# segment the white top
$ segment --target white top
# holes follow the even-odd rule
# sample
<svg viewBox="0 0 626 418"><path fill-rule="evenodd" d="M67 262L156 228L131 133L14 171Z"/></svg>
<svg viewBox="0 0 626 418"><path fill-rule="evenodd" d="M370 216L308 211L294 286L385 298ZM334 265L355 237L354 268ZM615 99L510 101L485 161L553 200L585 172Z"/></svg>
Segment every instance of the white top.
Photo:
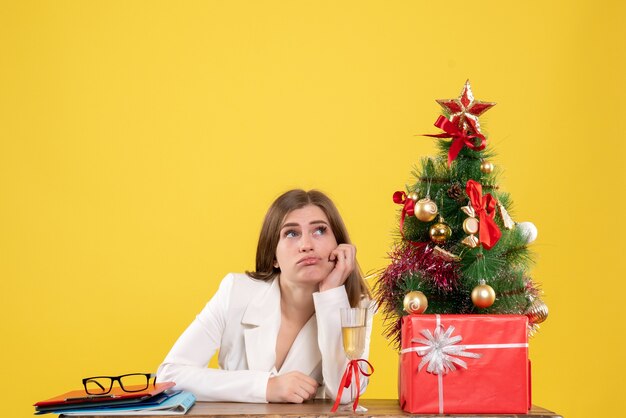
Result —
<svg viewBox="0 0 626 418"><path fill-rule="evenodd" d="M340 308L350 307L348 297L344 286L313 294L315 313L298 333L279 371L275 367L275 347L281 320L280 303L280 288L277 278L268 282L253 279L244 274L230 273L223 279L217 292L178 339L157 371L157 381L175 381L176 388L193 392L199 401L214 401L266 403L267 380L274 375L279 375L292 371L299 371L312 377L320 383L316 397L334 399L348 361L343 350L340 315ZM367 320L365 351L362 358L368 359L374 309L374 303L365 298L361 306L369 308ZM209 361L219 348L219 369L207 368ZM350 389L343 390L341 403L350 402ZM364 392L369 380L362 375L360 393Z"/></svg>

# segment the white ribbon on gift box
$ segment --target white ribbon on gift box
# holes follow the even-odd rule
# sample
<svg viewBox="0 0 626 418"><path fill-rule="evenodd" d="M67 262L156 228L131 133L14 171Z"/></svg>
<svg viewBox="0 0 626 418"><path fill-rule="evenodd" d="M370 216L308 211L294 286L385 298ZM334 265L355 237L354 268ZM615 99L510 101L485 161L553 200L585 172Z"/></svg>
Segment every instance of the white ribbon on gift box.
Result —
<svg viewBox="0 0 626 418"><path fill-rule="evenodd" d="M455 345L463 340L460 335L452 336L455 328L450 325L446 331L441 324L441 318L438 313L436 316L436 324L434 333L427 329L422 330L421 333L427 339L415 338L410 341L413 343L420 343L424 345L402 349L400 353L404 354L415 352L422 358L417 371L421 371L424 366L427 366L426 371L438 376L439 413L444 414L443 378L443 374L456 370L455 364L467 370L467 363L458 357L475 358L479 358L483 355L476 353L472 353L465 350L474 349L511 348L528 348L528 343L481 344L463 345Z"/></svg>

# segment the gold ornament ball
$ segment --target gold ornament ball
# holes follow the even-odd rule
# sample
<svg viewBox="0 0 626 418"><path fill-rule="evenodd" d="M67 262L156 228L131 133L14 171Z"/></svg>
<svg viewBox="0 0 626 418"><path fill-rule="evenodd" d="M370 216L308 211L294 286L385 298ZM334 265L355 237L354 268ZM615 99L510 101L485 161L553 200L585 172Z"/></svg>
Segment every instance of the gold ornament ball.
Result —
<svg viewBox="0 0 626 418"><path fill-rule="evenodd" d="M411 291L406 294L403 301L404 310L410 314L420 314L426 311L428 306L428 302L426 296L420 291Z"/></svg>
<svg viewBox="0 0 626 418"><path fill-rule="evenodd" d="M484 283L479 285L474 288L471 294L471 298L474 305L479 308L483 309L491 306L495 301L495 297L496 297L494 289L490 286Z"/></svg>
<svg viewBox="0 0 626 418"><path fill-rule="evenodd" d="M480 168L481 172L485 174L489 174L493 172L494 168L494 164L492 162L488 161L483 161L480 166Z"/></svg>
<svg viewBox="0 0 626 418"><path fill-rule="evenodd" d="M450 227L446 223L438 222L431 226L429 233L432 241L439 244L446 242L450 237L452 232Z"/></svg>
<svg viewBox="0 0 626 418"><path fill-rule="evenodd" d="M424 198L417 201L414 208L414 214L417 219L423 222L429 222L435 219L438 213L438 208L435 202L428 198Z"/></svg>
<svg viewBox="0 0 626 418"><path fill-rule="evenodd" d="M417 192L410 192L407 197L412 200L415 201L417 201L419 198L419 194L418 196Z"/></svg>
<svg viewBox="0 0 626 418"><path fill-rule="evenodd" d="M543 301L539 299L535 299L527 309L525 315L529 318L529 322L534 324L538 324L543 322L547 319L548 313L548 307Z"/></svg>

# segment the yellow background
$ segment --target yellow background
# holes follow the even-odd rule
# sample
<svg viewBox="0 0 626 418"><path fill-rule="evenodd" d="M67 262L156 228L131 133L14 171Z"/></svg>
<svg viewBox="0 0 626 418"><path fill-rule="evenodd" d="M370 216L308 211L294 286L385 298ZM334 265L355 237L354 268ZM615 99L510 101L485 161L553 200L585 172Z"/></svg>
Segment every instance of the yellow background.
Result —
<svg viewBox="0 0 626 418"><path fill-rule="evenodd" d="M0 204L1 390L3 416L30 416L34 402L78 386L86 375L154 371L180 333L205 304L226 272L252 269L258 231L267 206L281 192L292 187L321 188L336 200L359 251L359 260L364 271L384 267L397 223L392 191L403 189L420 157L436 153L433 141L417 134L437 132L432 125L440 111L435 99L456 97L468 77L477 98L499 103L481 118L505 174L500 185L515 198L514 219L538 225L536 280L542 283L551 316L531 343L534 402L571 418L624 412L624 215L625 7L622 2L538 1L517 2L335 1L47 1L3 1L0 12ZM396 397L397 356L382 337L378 320L371 355L376 371L366 397Z"/></svg>

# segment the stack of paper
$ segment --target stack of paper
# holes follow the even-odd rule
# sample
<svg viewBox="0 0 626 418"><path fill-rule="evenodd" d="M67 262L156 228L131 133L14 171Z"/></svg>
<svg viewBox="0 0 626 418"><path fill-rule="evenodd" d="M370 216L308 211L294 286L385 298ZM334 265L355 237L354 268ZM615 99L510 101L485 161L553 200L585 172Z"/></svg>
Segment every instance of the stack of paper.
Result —
<svg viewBox="0 0 626 418"><path fill-rule="evenodd" d="M68 392L50 399L35 403L36 414L57 413L70 416L78 415L183 415L196 403L193 393L169 389L175 385L170 382L164 382L140 392L124 392L118 388L114 388L111 393L104 395L87 395L84 390Z"/></svg>

